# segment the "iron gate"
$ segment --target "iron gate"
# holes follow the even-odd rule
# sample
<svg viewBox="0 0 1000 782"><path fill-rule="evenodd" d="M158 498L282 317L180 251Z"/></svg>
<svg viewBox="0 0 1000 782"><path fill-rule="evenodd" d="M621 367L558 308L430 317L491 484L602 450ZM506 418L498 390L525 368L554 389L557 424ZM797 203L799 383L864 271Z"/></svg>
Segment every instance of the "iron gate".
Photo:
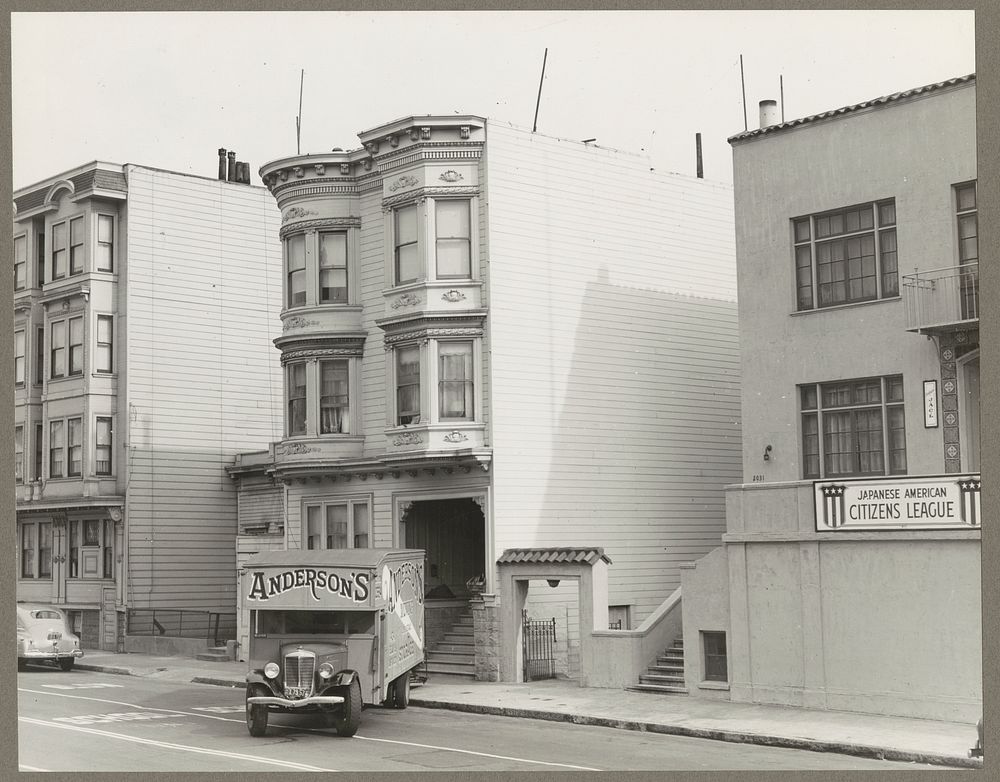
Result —
<svg viewBox="0 0 1000 782"><path fill-rule="evenodd" d="M522 645L523 675L524 681L528 681L555 677L555 667L554 648L556 639L555 632L555 619L547 620L529 620L526 610L522 610Z"/></svg>

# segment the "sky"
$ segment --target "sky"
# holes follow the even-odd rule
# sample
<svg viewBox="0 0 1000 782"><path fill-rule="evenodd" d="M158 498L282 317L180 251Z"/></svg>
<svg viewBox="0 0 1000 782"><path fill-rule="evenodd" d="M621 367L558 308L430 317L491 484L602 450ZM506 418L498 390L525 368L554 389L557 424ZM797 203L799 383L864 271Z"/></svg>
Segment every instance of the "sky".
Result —
<svg viewBox="0 0 1000 782"><path fill-rule="evenodd" d="M695 175L695 133L702 133L705 178L732 183L731 149L725 139L745 129L740 60L742 54L747 128L757 128L759 101L783 98L786 121L975 72L973 11L642 11L248 12L13 13L11 18L13 181L15 190L94 160L136 164L215 178L219 147L225 147L250 164L253 184L260 184L258 170L265 162L295 154L301 82L301 153L359 148L358 133L401 117L429 114L471 114L531 129L538 101L537 132L648 156L655 170Z"/></svg>

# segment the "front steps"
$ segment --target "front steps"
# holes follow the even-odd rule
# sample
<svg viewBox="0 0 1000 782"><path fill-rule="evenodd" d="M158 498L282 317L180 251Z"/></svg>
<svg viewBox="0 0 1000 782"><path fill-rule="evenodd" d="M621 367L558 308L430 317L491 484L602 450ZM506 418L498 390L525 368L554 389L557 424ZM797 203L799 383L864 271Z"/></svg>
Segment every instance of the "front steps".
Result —
<svg viewBox="0 0 1000 782"><path fill-rule="evenodd" d="M226 646L210 647L194 656L199 660L225 662L232 661L232 656Z"/></svg>
<svg viewBox="0 0 1000 782"><path fill-rule="evenodd" d="M451 629L437 645L426 653L426 672L430 674L437 673L475 678L475 652L473 622L471 608L458 617Z"/></svg>
<svg viewBox="0 0 1000 782"><path fill-rule="evenodd" d="M647 672L639 676L639 683L625 688L630 691L635 691L668 694L687 694L684 676L684 660L683 639L678 639L656 659L655 663L647 668Z"/></svg>

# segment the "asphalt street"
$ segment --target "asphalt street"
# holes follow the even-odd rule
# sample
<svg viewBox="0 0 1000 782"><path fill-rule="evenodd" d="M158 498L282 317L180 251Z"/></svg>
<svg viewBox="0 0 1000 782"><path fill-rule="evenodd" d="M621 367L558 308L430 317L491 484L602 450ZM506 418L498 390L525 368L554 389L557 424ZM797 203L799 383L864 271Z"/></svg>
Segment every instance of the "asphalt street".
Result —
<svg viewBox="0 0 1000 782"><path fill-rule="evenodd" d="M483 771L588 770L869 769L894 770L921 766L824 753L711 741L702 739L412 707L405 710L365 709L359 733L344 739L309 716L273 715L267 736L254 739L246 731L242 690L201 684L185 684L85 671L64 672L34 665L18 675L19 764L22 771L427 771L440 770Z"/></svg>

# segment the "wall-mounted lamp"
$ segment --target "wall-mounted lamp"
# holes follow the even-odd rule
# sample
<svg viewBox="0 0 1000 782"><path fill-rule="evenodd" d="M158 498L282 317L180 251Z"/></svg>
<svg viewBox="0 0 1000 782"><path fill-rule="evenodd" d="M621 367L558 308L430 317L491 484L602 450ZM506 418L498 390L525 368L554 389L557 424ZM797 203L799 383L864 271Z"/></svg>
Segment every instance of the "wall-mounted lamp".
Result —
<svg viewBox="0 0 1000 782"><path fill-rule="evenodd" d="M547 579L547 584L551 587L555 588L559 585L560 581L559 579Z"/></svg>
<svg viewBox="0 0 1000 782"><path fill-rule="evenodd" d="M763 456L763 461L769 461L771 457L770 455L772 450L772 445L768 444L765 448Z"/></svg>

